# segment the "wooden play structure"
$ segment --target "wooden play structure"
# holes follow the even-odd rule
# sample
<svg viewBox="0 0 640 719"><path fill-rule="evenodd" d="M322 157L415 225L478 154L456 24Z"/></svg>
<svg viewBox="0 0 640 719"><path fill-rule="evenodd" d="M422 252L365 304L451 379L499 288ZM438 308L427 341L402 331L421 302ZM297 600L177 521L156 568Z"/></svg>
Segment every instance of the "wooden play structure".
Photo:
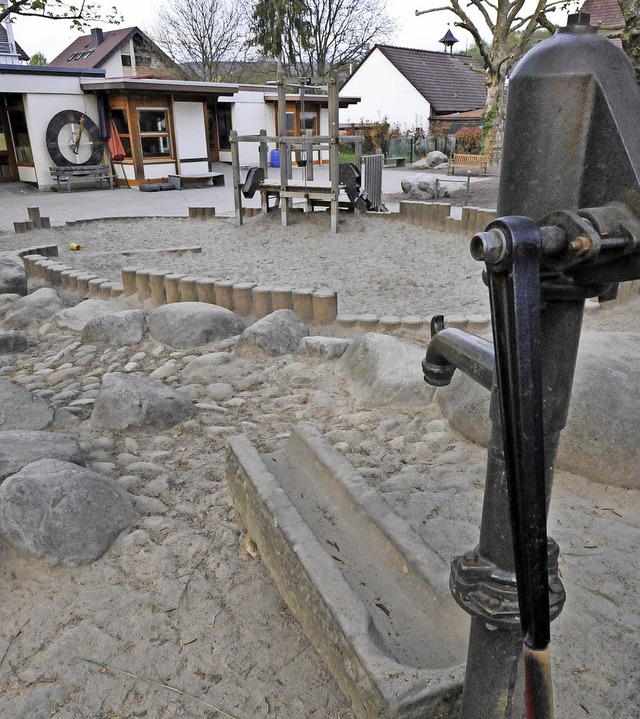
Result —
<svg viewBox="0 0 640 719"><path fill-rule="evenodd" d="M232 158L235 214L236 224L241 225L243 221L242 197L253 197L256 191L260 191L262 211L266 213L270 208L270 200L274 200L274 207L280 206L283 226L287 226L294 199L304 199L306 211L312 211L316 207L330 207L331 231L338 232L338 212L341 207L351 209L369 209L370 203L360 191L360 172L362 164L362 135L339 136L339 100L336 76L325 78L278 78L277 126L278 136L267 136L265 129L258 135L239 135L233 130L230 135ZM310 135L301 127L293 131L300 134L286 134L286 99L287 88L294 88L300 93L301 115L304 115L305 94L324 91L328 100L328 114L329 126L327 135ZM241 177L241 168L239 158L239 146L241 142L259 142L260 166L250 168L244 180ZM268 143L276 143L279 149L280 172L278 181L268 178ZM329 182L314 181L314 159L316 155L322 163L322 156L328 146ZM355 144L355 162L348 165L339 163L339 143ZM292 154L295 158L296 165L303 170L302 179L293 181ZM341 192L346 196L340 200ZM318 97L310 94L306 97Z"/></svg>

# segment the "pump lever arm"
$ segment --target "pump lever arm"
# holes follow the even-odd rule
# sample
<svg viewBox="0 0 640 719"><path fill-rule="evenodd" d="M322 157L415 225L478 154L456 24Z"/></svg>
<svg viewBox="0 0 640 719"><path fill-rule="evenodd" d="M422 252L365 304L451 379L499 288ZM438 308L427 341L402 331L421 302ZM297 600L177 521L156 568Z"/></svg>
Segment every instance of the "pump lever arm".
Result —
<svg viewBox="0 0 640 719"><path fill-rule="evenodd" d="M540 264L542 245L540 229L532 220L524 217L505 217L492 222L487 229L502 247L483 256L488 272L498 388L500 400L502 430L509 497L520 616L524 645L527 719L553 719L554 714L548 646L550 635L543 424L540 308Z"/></svg>

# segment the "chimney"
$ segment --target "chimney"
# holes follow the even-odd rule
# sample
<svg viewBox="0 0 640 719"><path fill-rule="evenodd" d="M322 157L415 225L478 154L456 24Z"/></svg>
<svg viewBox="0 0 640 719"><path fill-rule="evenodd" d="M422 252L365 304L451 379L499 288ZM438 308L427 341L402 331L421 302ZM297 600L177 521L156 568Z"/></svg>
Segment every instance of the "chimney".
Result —
<svg viewBox="0 0 640 719"><path fill-rule="evenodd" d="M102 43L104 39L104 34L102 28L91 28L91 46L95 49Z"/></svg>

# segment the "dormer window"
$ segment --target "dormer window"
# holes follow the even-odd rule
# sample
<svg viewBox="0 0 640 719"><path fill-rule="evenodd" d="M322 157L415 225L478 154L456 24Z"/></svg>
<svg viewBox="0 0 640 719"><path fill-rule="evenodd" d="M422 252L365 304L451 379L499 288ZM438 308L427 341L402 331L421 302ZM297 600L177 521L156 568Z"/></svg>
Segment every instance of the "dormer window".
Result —
<svg viewBox="0 0 640 719"><path fill-rule="evenodd" d="M122 66L125 67L132 67L132 63L131 56L130 54L122 54L121 56Z"/></svg>

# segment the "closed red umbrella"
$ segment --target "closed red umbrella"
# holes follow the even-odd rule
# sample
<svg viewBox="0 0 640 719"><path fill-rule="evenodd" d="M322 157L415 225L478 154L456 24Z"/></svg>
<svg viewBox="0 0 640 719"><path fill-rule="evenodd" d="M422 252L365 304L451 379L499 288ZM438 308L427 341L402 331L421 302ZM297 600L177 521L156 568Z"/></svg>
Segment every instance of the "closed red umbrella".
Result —
<svg viewBox="0 0 640 719"><path fill-rule="evenodd" d="M111 118L109 125L110 136L107 143L112 160L116 162L121 162L126 156L126 152L119 136L115 121Z"/></svg>

